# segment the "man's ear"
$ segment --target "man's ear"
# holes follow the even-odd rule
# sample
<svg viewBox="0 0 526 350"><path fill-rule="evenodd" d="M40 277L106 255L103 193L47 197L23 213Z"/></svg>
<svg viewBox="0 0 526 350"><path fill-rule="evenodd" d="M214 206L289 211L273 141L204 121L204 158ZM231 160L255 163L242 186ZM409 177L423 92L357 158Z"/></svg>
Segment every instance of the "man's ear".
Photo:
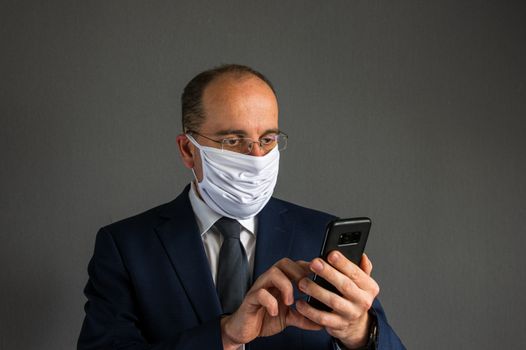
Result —
<svg viewBox="0 0 526 350"><path fill-rule="evenodd" d="M194 151L195 153L195 147L188 139L185 134L181 134L177 136L176 140L183 164L189 169L193 169L195 164Z"/></svg>

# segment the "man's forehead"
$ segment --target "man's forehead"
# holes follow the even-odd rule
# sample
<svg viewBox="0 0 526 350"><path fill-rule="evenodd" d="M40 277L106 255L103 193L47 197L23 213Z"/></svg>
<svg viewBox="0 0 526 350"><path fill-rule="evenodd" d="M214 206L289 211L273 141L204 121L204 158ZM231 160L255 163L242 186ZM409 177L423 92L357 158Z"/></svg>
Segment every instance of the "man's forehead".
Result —
<svg viewBox="0 0 526 350"><path fill-rule="evenodd" d="M277 109L277 101L274 93L265 82L254 76L248 76L243 78L221 78L209 84L203 92L203 108L206 116L208 110L244 109L242 108L251 109L265 109L272 108Z"/></svg>
<svg viewBox="0 0 526 350"><path fill-rule="evenodd" d="M203 101L214 99L218 97L221 99L227 98L237 94L244 95L248 95L249 92L266 94L270 93L274 95L273 91L268 85L268 84L256 76L248 73L226 73L216 78L207 85L203 91Z"/></svg>

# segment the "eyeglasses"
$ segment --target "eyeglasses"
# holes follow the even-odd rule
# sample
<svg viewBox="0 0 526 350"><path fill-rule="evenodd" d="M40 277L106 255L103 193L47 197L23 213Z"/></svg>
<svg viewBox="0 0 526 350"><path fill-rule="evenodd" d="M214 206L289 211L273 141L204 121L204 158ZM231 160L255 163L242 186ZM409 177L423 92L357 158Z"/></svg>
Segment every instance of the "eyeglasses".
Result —
<svg viewBox="0 0 526 350"><path fill-rule="evenodd" d="M267 134L256 141L250 138L231 137L218 140L210 138L197 132L189 130L189 133L197 135L221 145L221 149L235 152L243 154L248 154L252 152L253 146L256 143L266 154L277 146L279 151L285 150L287 146L288 135L282 132Z"/></svg>

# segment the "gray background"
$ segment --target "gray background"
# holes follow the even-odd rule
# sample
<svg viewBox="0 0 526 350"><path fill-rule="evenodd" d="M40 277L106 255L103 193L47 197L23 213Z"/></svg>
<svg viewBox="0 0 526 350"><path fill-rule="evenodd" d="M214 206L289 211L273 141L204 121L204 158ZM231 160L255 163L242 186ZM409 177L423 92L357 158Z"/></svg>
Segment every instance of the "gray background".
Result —
<svg viewBox="0 0 526 350"><path fill-rule="evenodd" d="M0 150L1 154L0 349L74 349L83 316L83 288L87 279L86 267L92 252L97 228L172 199L192 177L179 161L174 139L180 131L179 96L185 83L199 71L221 63L236 62L251 65L268 75L277 87L280 100L282 129L290 134L290 147L283 154L276 196L342 216L369 215L375 221L367 251L375 265L374 276L382 286L381 298L393 326L410 349L475 349L518 348L526 345L526 301L524 260L526 201L526 85L526 7L522 1L126 1L3 1L0 5Z"/></svg>

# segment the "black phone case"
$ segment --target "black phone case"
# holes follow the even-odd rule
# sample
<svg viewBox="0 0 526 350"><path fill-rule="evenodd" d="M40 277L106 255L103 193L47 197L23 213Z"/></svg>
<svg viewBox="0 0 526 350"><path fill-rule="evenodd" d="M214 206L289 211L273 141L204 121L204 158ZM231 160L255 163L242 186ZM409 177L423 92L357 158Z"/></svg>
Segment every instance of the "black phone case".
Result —
<svg viewBox="0 0 526 350"><path fill-rule="evenodd" d="M340 219L335 220L328 224L323 245L321 250L320 257L326 261L328 254L334 250L338 250L352 262L359 265L363 253L365 248L371 225L371 220L366 217L359 217L361 218ZM342 294L331 284L316 274L312 280L327 290L328 290L340 295ZM331 308L312 297L308 297L308 303L312 306L321 310L331 312ZM359 233L359 239L356 238Z"/></svg>

